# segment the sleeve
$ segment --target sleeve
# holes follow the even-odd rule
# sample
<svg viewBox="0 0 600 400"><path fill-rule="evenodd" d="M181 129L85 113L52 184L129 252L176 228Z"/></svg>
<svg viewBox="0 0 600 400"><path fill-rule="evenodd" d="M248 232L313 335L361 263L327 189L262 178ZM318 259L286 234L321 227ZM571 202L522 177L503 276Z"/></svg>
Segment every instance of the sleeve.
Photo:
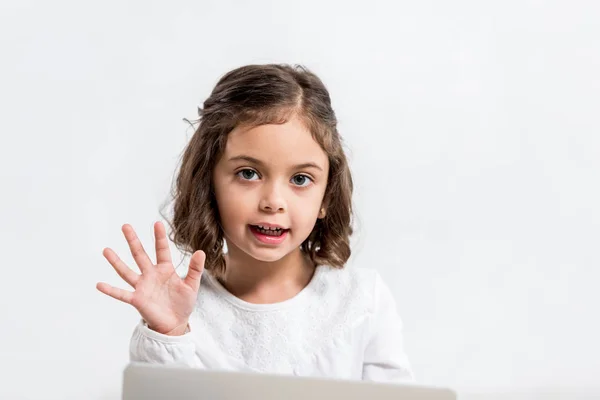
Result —
<svg viewBox="0 0 600 400"><path fill-rule="evenodd" d="M188 332L180 336L173 336L165 335L150 329L143 319L135 328L130 341L130 362L137 362L168 365L180 365L201 368L205 368L200 360L196 357L195 350L195 344L192 338L192 333Z"/></svg>
<svg viewBox="0 0 600 400"><path fill-rule="evenodd" d="M403 338L403 323L397 312L395 300L391 292L378 273L376 273L374 288L374 303L369 328L369 332L363 362L363 380L385 382L414 382L414 376L407 356L404 351Z"/></svg>

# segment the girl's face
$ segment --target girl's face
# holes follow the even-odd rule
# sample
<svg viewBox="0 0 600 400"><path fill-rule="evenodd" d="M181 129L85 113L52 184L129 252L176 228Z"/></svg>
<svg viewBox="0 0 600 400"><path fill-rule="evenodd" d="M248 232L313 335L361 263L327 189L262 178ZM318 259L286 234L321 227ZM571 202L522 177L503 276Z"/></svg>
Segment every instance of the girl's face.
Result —
<svg viewBox="0 0 600 400"><path fill-rule="evenodd" d="M215 167L213 177L216 199L229 252L236 248L257 260L268 262L276 261L296 250L311 232L318 218L324 217L321 208L327 184L329 164L327 155L312 137L310 132L296 116L284 124L261 125L253 128L239 127L230 132L224 153ZM283 233L265 234L256 225L270 225L284 228Z"/></svg>

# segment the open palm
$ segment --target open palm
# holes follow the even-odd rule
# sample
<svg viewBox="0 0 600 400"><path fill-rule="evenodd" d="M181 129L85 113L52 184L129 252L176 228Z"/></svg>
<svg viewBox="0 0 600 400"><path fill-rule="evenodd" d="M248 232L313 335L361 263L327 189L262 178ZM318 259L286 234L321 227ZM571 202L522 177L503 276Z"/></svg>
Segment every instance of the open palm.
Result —
<svg viewBox="0 0 600 400"><path fill-rule="evenodd" d="M124 263L112 249L106 247L102 253L122 279L136 290L130 291L114 287L101 281L96 286L99 291L111 297L129 304L136 308L151 329L164 334L181 333L187 325L189 317L193 311L200 284L201 275L204 267L205 255L204 251L196 251L192 256L186 278L180 278L176 272L172 262L166 234L163 224L157 221L154 225L157 264L153 264L132 227L127 224L123 225L122 229L136 263L140 270L141 274L137 274Z"/></svg>

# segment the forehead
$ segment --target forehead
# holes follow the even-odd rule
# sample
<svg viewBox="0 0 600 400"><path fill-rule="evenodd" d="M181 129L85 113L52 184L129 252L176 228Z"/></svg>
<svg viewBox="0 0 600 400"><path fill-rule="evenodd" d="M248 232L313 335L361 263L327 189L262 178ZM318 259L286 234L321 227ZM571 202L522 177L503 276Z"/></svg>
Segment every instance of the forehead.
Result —
<svg viewBox="0 0 600 400"><path fill-rule="evenodd" d="M295 116L283 124L270 124L247 128L240 127L233 130L228 136L224 157L226 159L233 156L246 155L259 159L267 164L274 165L294 165L309 162L314 162L322 166L325 171L328 161L327 155L313 138L311 133L303 122Z"/></svg>

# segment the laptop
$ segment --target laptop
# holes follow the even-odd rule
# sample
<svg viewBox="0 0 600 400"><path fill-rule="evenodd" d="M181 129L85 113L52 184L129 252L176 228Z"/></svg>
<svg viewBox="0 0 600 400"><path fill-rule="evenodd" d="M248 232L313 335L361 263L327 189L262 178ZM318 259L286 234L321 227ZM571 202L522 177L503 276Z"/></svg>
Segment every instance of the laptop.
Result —
<svg viewBox="0 0 600 400"><path fill-rule="evenodd" d="M168 366L142 363L131 363L124 369L123 392L123 400L153 399L242 400L328 400L333 399L356 400L361 399L376 400L456 400L456 394L451 389L411 384L396 384L293 376L210 370L205 370L196 368Z"/></svg>

